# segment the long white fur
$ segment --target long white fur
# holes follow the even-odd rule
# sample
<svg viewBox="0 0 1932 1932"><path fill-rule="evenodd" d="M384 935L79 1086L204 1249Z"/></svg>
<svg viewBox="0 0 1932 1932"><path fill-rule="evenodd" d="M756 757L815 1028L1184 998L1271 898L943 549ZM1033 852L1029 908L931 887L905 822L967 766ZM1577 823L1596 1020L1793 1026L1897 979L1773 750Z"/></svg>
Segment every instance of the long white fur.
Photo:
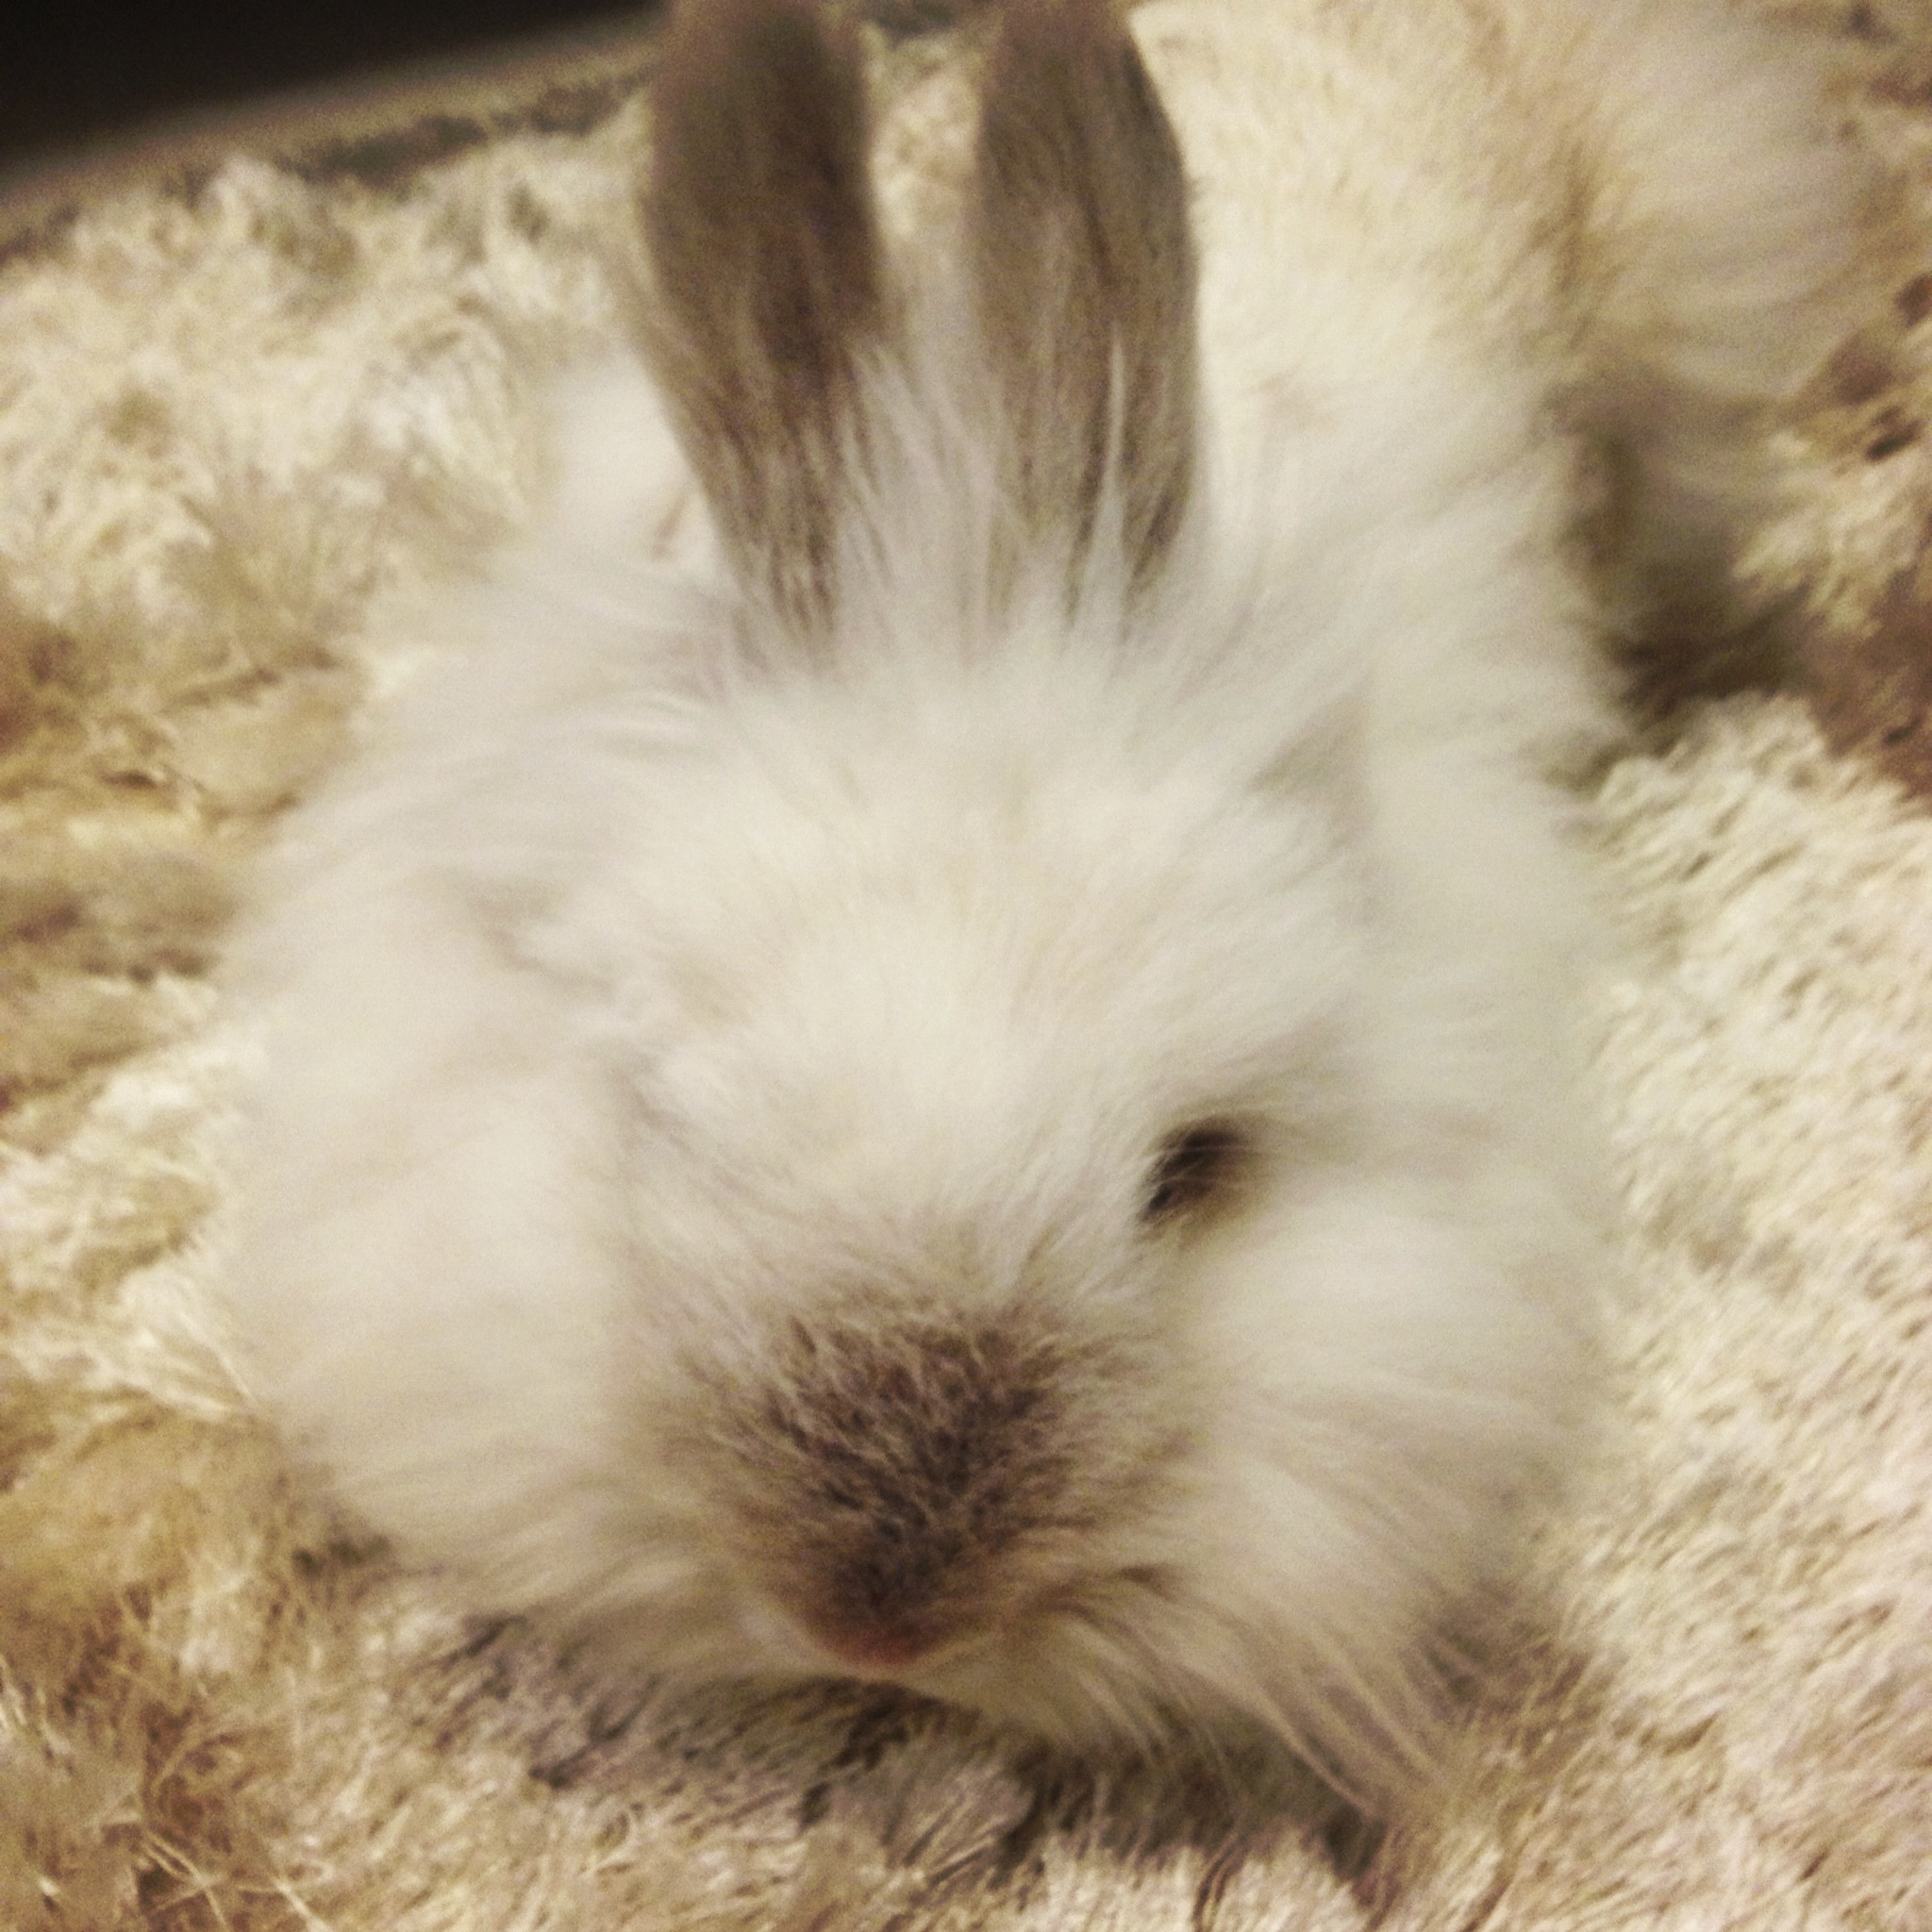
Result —
<svg viewBox="0 0 1932 1932"><path fill-rule="evenodd" d="M670 1675L800 1675L831 1667L719 1532L712 1492L660 1444L657 1417L702 1415L692 1362L743 1388L782 1373L765 1340L862 1276L869 1322L998 1309L1013 1279L1039 1279L1067 1335L1119 1363L1120 1457L1166 1431L1181 1442L1142 1508L1041 1559L1074 1611L1016 1605L981 1638L903 1673L913 1686L1072 1740L1244 1714L1363 1795L1385 1798L1429 1761L1445 1616L1506 1564L1523 1510L1560 1476L1589 1409L1604 1223L1571 1014L1594 941L1557 779L1614 730L1598 648L1651 567L1713 569L1761 490L1748 436L1831 341L1857 194L1818 105L1809 58L1704 0L1149 0L1135 25L1188 158L1201 253L1203 466L1192 516L1150 598L1100 568L1071 612L1054 585L995 618L979 585L996 481L972 460L973 379L939 318L909 369L878 372L883 482L853 516L833 657L753 677L735 659L736 600L647 376L628 362L588 373L560 395L557 508L442 620L471 644L292 824L237 958L235 986L261 1014L270 1070L249 1117L236 1315L265 1395L355 1510L488 1607L549 1607ZM1269 1190L1194 1239L1149 1243L1134 1220L1150 1150L1177 1121L1230 1112L1273 1125ZM1590 577L1575 540L1595 438L1636 450L1653 492L1624 538L1624 576Z"/></svg>

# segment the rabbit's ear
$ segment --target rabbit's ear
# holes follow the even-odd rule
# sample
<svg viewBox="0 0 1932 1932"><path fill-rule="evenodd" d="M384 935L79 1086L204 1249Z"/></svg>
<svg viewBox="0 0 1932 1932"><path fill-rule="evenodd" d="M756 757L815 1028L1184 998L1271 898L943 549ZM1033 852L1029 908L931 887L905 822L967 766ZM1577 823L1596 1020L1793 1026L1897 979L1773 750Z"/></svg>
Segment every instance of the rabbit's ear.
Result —
<svg viewBox="0 0 1932 1932"><path fill-rule="evenodd" d="M642 233L653 280L645 335L679 429L741 581L802 622L824 615L842 471L852 453L861 358L885 319L880 243L868 175L865 92L854 30L831 23L810 0L682 0L670 25L655 87L652 154L641 198Z"/></svg>
<svg viewBox="0 0 1932 1932"><path fill-rule="evenodd" d="M1008 0L988 65L970 217L978 305L1000 398L1009 493L1033 536L1049 535L1080 552L1095 534L1099 516L1114 517L1132 579L1143 582L1165 555L1184 516L1193 467L1195 430L1195 260L1183 164L1175 135L1113 0Z"/></svg>

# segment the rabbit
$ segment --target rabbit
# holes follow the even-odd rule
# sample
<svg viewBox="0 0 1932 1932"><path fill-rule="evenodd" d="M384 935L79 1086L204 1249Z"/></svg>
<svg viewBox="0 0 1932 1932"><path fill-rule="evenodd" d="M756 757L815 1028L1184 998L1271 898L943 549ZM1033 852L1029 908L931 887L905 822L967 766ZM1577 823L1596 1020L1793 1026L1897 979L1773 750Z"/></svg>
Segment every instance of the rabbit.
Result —
<svg viewBox="0 0 1932 1932"><path fill-rule="evenodd" d="M1457 1617L1509 1579L1596 1427L1616 1224L1587 1095L1582 993L1604 941L1577 831L1581 778L1620 741L1616 645L1689 584L1722 586L1774 492L1766 427L1848 324L1871 192L1833 125L1812 51L1702 0L1021 0L987 10L951 78L970 111L929 137L872 99L861 27L806 0L682 0L665 31L637 194L637 347L560 385L551 505L434 619L464 647L390 708L346 769L291 815L236 941L228 980L262 1043L241 1137L231 1311L248 1380L343 1507L477 1612L528 1614L643 1681L891 1683L1071 1752L1141 1752L1230 1732L1271 1739L1367 1807L1397 1807L1443 1762Z"/></svg>

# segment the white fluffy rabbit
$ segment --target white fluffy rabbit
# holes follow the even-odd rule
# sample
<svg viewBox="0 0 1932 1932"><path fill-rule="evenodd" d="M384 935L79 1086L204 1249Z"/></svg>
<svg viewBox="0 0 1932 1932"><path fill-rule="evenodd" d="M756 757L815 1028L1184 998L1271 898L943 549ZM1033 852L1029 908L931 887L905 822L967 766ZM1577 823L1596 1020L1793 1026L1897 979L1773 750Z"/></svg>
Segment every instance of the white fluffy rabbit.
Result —
<svg viewBox="0 0 1932 1932"><path fill-rule="evenodd" d="M1016 0L986 20L965 138L933 161L911 224L881 219L877 153L914 135L871 127L856 37L803 0L686 0L667 36L641 192L643 361L566 391L555 508L447 621L475 640L291 825L235 966L269 1050L249 1122L236 1317L264 1396L354 1511L488 1609L540 1609L667 1678L887 1678L1075 1745L1257 1724L1377 1806L1428 1766L1455 1610L1496 1576L1588 1424L1607 1237L1576 1072L1575 978L1591 951L1559 780L1607 741L1602 640L1727 562L1761 499L1766 415L1828 347L1844 309L1861 195L1800 51L1700 0L1155 0L1123 20L1108 0ZM686 540L662 535L681 491L697 508Z"/></svg>

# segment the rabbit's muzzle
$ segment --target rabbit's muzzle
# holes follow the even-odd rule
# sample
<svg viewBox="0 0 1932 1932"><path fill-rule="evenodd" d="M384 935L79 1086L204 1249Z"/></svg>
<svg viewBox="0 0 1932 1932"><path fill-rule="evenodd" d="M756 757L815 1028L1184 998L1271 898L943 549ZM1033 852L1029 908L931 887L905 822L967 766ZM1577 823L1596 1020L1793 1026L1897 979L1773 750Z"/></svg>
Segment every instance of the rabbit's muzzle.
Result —
<svg viewBox="0 0 1932 1932"><path fill-rule="evenodd" d="M729 1433L719 1502L734 1517L742 1554L763 1594L840 1668L890 1674L1001 1628L1065 1584L1070 1554L1124 1499L1097 1491L1084 1449L1096 1366L1082 1352L1032 1332L1020 1313L975 1327L908 1324L797 1328L787 1338L784 1370L740 1407Z"/></svg>

